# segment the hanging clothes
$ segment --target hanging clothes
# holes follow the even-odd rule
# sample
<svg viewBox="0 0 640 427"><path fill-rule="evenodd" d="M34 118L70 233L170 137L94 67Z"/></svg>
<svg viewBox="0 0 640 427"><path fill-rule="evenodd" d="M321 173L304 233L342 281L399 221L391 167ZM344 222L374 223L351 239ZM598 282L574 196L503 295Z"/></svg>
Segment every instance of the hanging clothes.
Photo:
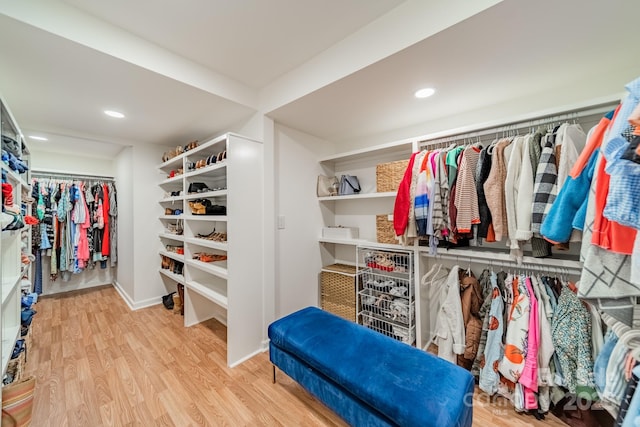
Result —
<svg viewBox="0 0 640 427"><path fill-rule="evenodd" d="M499 241L508 236L508 231L506 207L504 201L504 185L507 173L507 166L504 155L505 150L511 143L511 139L503 139L498 142L494 148L491 169L488 177L484 185L484 189L488 206L491 214L493 227L495 234L495 239Z"/></svg>
<svg viewBox="0 0 640 427"><path fill-rule="evenodd" d="M94 183L90 184L81 180L61 180L50 178L33 178L33 195L38 201L37 215L43 217L39 227L33 227L33 251L43 257L50 257L50 280L55 281L60 276L64 282L70 280L72 275L93 268L95 255L98 254L98 260L103 262L110 258L110 254L115 254L117 247L115 235L117 220L117 205L115 199L115 184ZM111 259L111 266L116 266L116 259ZM110 198L103 206L105 194ZM108 229L105 229L105 214L107 218ZM36 285L41 289L42 281ZM113 190L111 196L109 188ZM102 254L106 250L107 256Z"/></svg>
<svg viewBox="0 0 640 427"><path fill-rule="evenodd" d="M555 200L557 192L557 164L555 146L555 138L558 127L556 127L552 133L545 135L542 145L542 149L539 163L536 171L534 189L534 200L532 208L532 232L540 236L540 231L541 225Z"/></svg>
<svg viewBox="0 0 640 427"><path fill-rule="evenodd" d="M502 338L505 327L503 314L504 310L504 305L502 293L498 286L496 273L492 272L490 278L492 288L491 295L491 305L489 313L489 326L487 336L487 342L484 351L484 355L483 362L480 373L479 384L480 389L493 396L498 390L498 386L500 381L498 366L503 357L503 353Z"/></svg>

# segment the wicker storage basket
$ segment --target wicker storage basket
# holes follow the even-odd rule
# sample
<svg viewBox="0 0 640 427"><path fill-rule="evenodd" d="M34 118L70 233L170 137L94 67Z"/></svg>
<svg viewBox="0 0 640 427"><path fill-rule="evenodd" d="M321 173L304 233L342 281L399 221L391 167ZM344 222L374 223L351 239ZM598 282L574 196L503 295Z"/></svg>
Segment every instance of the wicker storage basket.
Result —
<svg viewBox="0 0 640 427"><path fill-rule="evenodd" d="M326 311L330 312L350 321L356 322L356 302L357 282L356 267L342 264L335 264L324 267L321 273L321 308Z"/></svg>
<svg viewBox="0 0 640 427"><path fill-rule="evenodd" d="M399 242L395 236L395 231L393 225L393 214L385 214L383 215L376 215L376 238L378 243L393 244L398 244Z"/></svg>
<svg viewBox="0 0 640 427"><path fill-rule="evenodd" d="M376 192L393 192L397 190L406 170L408 166L409 160L402 160L380 164L376 165Z"/></svg>

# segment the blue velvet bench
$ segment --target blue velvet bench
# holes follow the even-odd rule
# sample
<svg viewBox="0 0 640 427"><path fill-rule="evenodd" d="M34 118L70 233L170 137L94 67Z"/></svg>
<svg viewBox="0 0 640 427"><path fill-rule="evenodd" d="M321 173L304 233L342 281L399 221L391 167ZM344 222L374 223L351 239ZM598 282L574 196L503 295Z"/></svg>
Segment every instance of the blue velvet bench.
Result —
<svg viewBox="0 0 640 427"><path fill-rule="evenodd" d="M352 426L427 426L439 427L472 426L472 398L474 390L474 380L469 372L449 362L418 349L314 307L308 307L273 322L268 329L270 341L270 359L274 366L274 384L276 366L302 386Z"/></svg>

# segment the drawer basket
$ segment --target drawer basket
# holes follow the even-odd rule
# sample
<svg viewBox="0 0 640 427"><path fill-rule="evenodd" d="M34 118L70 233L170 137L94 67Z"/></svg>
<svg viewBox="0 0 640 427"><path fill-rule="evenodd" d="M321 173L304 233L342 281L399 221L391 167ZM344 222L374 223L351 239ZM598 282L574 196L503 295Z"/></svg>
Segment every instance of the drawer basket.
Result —
<svg viewBox="0 0 640 427"><path fill-rule="evenodd" d="M350 321L356 322L356 302L357 282L356 267L342 264L335 264L324 267L321 273L321 308L326 311L330 312Z"/></svg>

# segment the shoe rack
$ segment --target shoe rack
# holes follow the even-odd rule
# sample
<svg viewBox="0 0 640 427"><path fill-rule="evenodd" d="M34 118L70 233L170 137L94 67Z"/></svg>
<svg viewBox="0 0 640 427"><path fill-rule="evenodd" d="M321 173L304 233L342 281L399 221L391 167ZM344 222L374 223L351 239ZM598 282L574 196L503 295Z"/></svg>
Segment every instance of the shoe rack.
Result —
<svg viewBox="0 0 640 427"><path fill-rule="evenodd" d="M233 366L262 351L263 331L262 285L263 269L263 233L262 222L263 190L263 146L261 142L230 133L200 144L192 142L168 155L168 159L158 167L165 179L159 184L166 196L160 201L159 218L166 230L159 235L162 245L160 251L160 272L169 292L174 291L177 283L184 285L184 322L186 327L214 318L227 326L227 361L229 366Z"/></svg>

